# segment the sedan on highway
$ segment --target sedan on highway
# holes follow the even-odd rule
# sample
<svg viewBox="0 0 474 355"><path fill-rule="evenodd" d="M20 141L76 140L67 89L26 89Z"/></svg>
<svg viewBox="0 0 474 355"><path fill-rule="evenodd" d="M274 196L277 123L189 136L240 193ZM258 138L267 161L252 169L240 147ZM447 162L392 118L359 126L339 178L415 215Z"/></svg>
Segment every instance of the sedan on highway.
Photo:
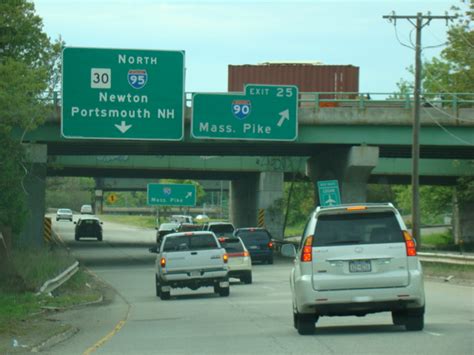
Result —
<svg viewBox="0 0 474 355"><path fill-rule="evenodd" d="M73 221L73 213L71 209L61 208L57 210L56 217L56 221L63 220Z"/></svg>
<svg viewBox="0 0 474 355"><path fill-rule="evenodd" d="M249 252L246 248L241 239L237 237L233 237L231 238L219 238L219 241L222 247L226 250L228 257L229 277L238 278L242 282L246 284L252 284L252 265L250 256Z"/></svg>
<svg viewBox="0 0 474 355"><path fill-rule="evenodd" d="M82 215L77 222L73 222L76 224L75 229L75 240L78 241L82 238L95 238L99 241L103 241L103 235L102 226L103 222L98 219L97 217L93 216Z"/></svg>

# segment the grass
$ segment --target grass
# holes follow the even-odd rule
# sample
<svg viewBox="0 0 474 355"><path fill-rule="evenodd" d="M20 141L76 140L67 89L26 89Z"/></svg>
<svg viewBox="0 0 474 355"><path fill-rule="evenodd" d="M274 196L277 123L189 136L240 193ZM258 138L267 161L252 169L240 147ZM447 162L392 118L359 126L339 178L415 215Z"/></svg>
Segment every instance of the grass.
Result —
<svg viewBox="0 0 474 355"><path fill-rule="evenodd" d="M427 235L422 235L421 238L421 244L424 246L434 246L438 247L443 246L452 245L454 241L453 242L453 237L450 232L446 232L444 233L439 233Z"/></svg>
<svg viewBox="0 0 474 355"><path fill-rule="evenodd" d="M156 216L149 216L127 215L113 215L109 214L105 215L104 214L99 217L104 221L105 221L130 225L145 228L156 228Z"/></svg>

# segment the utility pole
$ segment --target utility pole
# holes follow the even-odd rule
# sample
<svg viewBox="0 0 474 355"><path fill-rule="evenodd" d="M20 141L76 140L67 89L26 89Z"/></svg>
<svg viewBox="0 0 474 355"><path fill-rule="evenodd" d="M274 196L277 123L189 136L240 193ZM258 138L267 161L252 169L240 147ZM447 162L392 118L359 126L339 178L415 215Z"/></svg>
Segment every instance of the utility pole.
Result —
<svg viewBox="0 0 474 355"><path fill-rule="evenodd" d="M446 20L446 24L457 16L434 16L429 13L426 16L419 12L414 16L402 16L396 15L394 11L392 15L382 16L387 19L396 26L396 19L406 19L415 27L416 33L415 56L415 74L414 97L413 122L412 127L412 174L411 178L412 192L412 233L413 237L417 243L417 249L421 245L420 224L419 191L419 166L420 146L419 142L420 120L421 77L422 64L421 61L421 36L423 27L428 26L433 19L442 19Z"/></svg>

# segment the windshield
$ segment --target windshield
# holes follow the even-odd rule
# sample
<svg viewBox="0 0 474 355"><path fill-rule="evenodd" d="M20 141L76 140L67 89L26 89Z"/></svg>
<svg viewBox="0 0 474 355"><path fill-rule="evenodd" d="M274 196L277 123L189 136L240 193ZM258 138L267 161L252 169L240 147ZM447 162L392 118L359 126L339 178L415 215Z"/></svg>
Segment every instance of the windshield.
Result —
<svg viewBox="0 0 474 355"><path fill-rule="evenodd" d="M215 238L212 234L202 234L198 235L190 235L192 236L185 235L169 237L166 238L165 243L163 247L163 251L165 252L182 251L193 250L214 249L219 247Z"/></svg>
<svg viewBox="0 0 474 355"><path fill-rule="evenodd" d="M225 248L225 250L229 253L233 253L245 251L244 250L242 243L237 239L232 239L234 240L229 240L221 241L221 246Z"/></svg>
<svg viewBox="0 0 474 355"><path fill-rule="evenodd" d="M209 230L214 232L217 233L231 233L234 231L234 227L230 224L219 224L215 225L211 225L209 226Z"/></svg>
<svg viewBox="0 0 474 355"><path fill-rule="evenodd" d="M393 212L379 212L377 213L362 213L350 214L322 215L318 217L313 242L313 246L322 246L348 244L365 244L388 243L398 243L404 241L400 226Z"/></svg>
<svg viewBox="0 0 474 355"><path fill-rule="evenodd" d="M269 234L265 231L241 231L237 234L243 241L246 245L254 245L267 244L270 240Z"/></svg>

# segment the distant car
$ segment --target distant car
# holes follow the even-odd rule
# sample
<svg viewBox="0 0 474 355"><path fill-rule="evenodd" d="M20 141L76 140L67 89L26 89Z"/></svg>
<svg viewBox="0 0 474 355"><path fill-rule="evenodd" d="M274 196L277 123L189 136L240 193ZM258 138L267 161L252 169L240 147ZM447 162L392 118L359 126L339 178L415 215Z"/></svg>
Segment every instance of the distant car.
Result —
<svg viewBox="0 0 474 355"><path fill-rule="evenodd" d="M63 220L63 219L68 220L72 222L73 220L73 213L71 209L67 209L61 208L57 210L56 217L56 221Z"/></svg>
<svg viewBox="0 0 474 355"><path fill-rule="evenodd" d="M391 203L368 204L356 205L341 205L333 207L319 207L311 213L302 236L298 253L293 245L287 244L282 246L282 256L295 256L294 266L290 275L290 287L292 292L293 314L294 325L300 334L314 334L315 324L320 316L364 316L371 313L382 312L391 312L393 325L404 325L407 330L416 331L424 328L425 299L422 268L417 254L415 241L409 233L399 213Z"/></svg>
<svg viewBox="0 0 474 355"><path fill-rule="evenodd" d="M252 284L252 265L250 255L248 251L245 247L241 239L237 237L230 238L218 238L221 245L226 251L228 256L229 278L238 278L242 282L246 284Z"/></svg>
<svg viewBox="0 0 474 355"><path fill-rule="evenodd" d="M93 214L93 209L91 205L82 205L80 211L81 214Z"/></svg>
<svg viewBox="0 0 474 355"><path fill-rule="evenodd" d="M211 231L219 238L224 237L232 237L235 229L232 223L228 222L210 222L206 224L205 224L202 230Z"/></svg>
<svg viewBox="0 0 474 355"><path fill-rule="evenodd" d="M183 223L188 223L192 224L193 223L193 219L192 216L186 215L172 215L170 218L170 222Z"/></svg>
<svg viewBox="0 0 474 355"><path fill-rule="evenodd" d="M75 230L75 240L78 241L82 238L95 238L99 241L103 240L102 222L95 216L81 216L76 223Z"/></svg>
<svg viewBox="0 0 474 355"><path fill-rule="evenodd" d="M156 241L159 245L163 239L164 236L171 233L175 233L178 229L179 225L179 223L173 222L169 223L164 223L160 224L159 228L157 228L156 239Z"/></svg>
<svg viewBox="0 0 474 355"><path fill-rule="evenodd" d="M177 232L197 231L203 230L202 229L202 225L198 224L184 223L180 223L177 229Z"/></svg>
<svg viewBox="0 0 474 355"><path fill-rule="evenodd" d="M234 235L241 238L244 244L248 250L251 256L252 262L258 261L265 262L269 264L273 264L273 247L272 236L266 229L262 228L239 228L235 230Z"/></svg>

